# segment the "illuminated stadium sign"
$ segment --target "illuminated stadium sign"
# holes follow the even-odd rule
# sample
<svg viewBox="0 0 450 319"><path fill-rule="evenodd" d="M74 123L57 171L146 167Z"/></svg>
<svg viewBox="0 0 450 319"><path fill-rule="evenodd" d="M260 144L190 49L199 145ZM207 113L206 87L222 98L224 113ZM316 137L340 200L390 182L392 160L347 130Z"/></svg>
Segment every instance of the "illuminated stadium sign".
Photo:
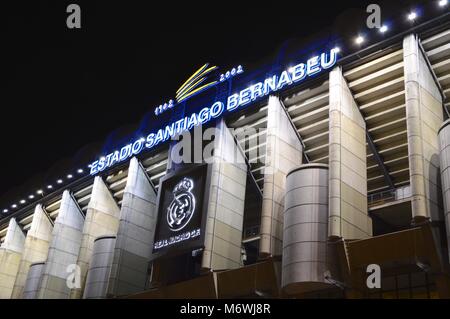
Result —
<svg viewBox="0 0 450 319"><path fill-rule="evenodd" d="M216 101L210 105L204 107L199 111L170 123L155 131L150 133L144 138L139 139L106 156L102 157L89 165L90 169L90 174L94 175L112 166L140 153L145 149L151 149L175 136L192 129L195 126L204 124L212 120L220 117L226 113L234 111L268 95L273 92L277 92L334 66L337 60L338 49L331 49L329 52L318 55L311 58L304 63L300 63L281 72L249 86L233 94L222 100ZM207 80L208 74L217 68L205 64L184 83L177 92L177 99L180 102L204 90L216 85L217 81L210 82L203 84ZM221 75L221 77L231 76L233 71L226 75ZM234 73L243 71L238 67ZM163 106L158 112L166 110Z"/></svg>
<svg viewBox="0 0 450 319"><path fill-rule="evenodd" d="M175 173L168 174L162 178L158 195L158 210L153 249L153 253L156 257L171 252L177 252L201 248L203 245L206 211L208 196L210 168L206 163L185 168Z"/></svg>

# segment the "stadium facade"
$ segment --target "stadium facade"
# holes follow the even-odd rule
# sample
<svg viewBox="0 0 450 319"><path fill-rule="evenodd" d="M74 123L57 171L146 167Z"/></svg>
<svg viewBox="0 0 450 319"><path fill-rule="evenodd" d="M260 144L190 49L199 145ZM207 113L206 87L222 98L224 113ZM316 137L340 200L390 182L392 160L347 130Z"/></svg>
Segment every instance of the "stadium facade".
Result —
<svg viewBox="0 0 450 319"><path fill-rule="evenodd" d="M0 298L404 298L450 298L449 240L450 236L450 129L448 118L450 94L450 18L445 14L348 56L343 56L334 48L323 48L307 58L303 55L275 68L249 74L240 66L224 74L218 74L216 68L205 65L179 88L176 99L155 109L155 124L145 137L136 139L92 162L90 173L0 219ZM381 287L368 287L367 280L373 265L381 270ZM184 150L180 156L180 142L172 138L186 133L183 142L191 141L192 154ZM193 161L197 146L201 146L200 160ZM214 137L204 142L208 129L213 129Z"/></svg>

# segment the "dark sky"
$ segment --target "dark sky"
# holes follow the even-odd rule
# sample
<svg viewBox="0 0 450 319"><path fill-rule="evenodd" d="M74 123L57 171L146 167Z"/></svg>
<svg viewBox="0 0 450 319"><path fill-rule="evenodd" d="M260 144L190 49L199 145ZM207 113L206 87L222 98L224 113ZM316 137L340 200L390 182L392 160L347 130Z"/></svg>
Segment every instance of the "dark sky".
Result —
<svg viewBox="0 0 450 319"><path fill-rule="evenodd" d="M121 127L130 130L144 115L166 99L173 97L175 90L195 69L207 62L226 67L242 64L249 68L259 60L272 57L281 46L287 43L298 43L321 32L350 38L365 29L365 9L368 3L380 3L380 1L243 1L162 1L45 1L15 2L9 5L2 3L1 49L5 55L1 60L1 75L5 80L0 98L1 112L0 124L2 169L0 175L0 210L48 183L53 183L57 177L89 163L101 148L109 133ZM66 26L66 6L70 3L79 3L82 10L82 30L69 30ZM395 0L381 3L383 17L407 13L412 3L423 2Z"/></svg>

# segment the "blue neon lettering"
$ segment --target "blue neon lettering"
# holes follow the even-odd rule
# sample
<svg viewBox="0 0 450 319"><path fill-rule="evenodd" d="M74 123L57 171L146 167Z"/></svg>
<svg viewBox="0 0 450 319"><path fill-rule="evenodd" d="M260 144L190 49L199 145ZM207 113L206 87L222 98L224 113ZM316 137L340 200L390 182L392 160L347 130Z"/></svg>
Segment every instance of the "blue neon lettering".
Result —
<svg viewBox="0 0 450 319"><path fill-rule="evenodd" d="M164 135L164 140L168 140L171 136L173 136L175 130L174 125L174 123L173 123L169 125L168 124L165 128Z"/></svg>
<svg viewBox="0 0 450 319"><path fill-rule="evenodd" d="M203 124L209 121L211 118L210 112L208 108L203 108L199 113L198 119L200 124Z"/></svg>
<svg viewBox="0 0 450 319"><path fill-rule="evenodd" d="M219 117L222 113L224 109L224 104L222 102L218 101L219 102L215 102L211 107L211 109L210 111L211 117L215 118Z"/></svg>
<svg viewBox="0 0 450 319"><path fill-rule="evenodd" d="M249 103L250 101L251 103L251 88L249 88L242 90L240 93L239 101L239 105L244 105Z"/></svg>
<svg viewBox="0 0 450 319"><path fill-rule="evenodd" d="M238 102L239 96L238 94L234 94L230 96L229 95L227 102L227 110L230 111L234 109L238 106Z"/></svg>
<svg viewBox="0 0 450 319"><path fill-rule="evenodd" d="M153 147L155 140L154 142L154 138L155 134L153 133L152 133L148 135L146 141L145 147L148 148L149 148Z"/></svg>
<svg viewBox="0 0 450 319"><path fill-rule="evenodd" d="M97 173L98 172L98 168L97 168L99 160L98 162L98 160L94 162L90 165L90 174L93 175Z"/></svg>
<svg viewBox="0 0 450 319"><path fill-rule="evenodd" d="M270 78L265 79L264 84L264 95L268 95L271 91L276 91L276 87L277 79L278 77L275 75Z"/></svg>
<svg viewBox="0 0 450 319"><path fill-rule="evenodd" d="M99 171L103 171L105 168L106 167L105 162L106 159L105 158L101 158L99 161L98 165L98 169Z"/></svg>
<svg viewBox="0 0 450 319"><path fill-rule="evenodd" d="M278 90L282 89L285 85L289 84L290 85L292 84L292 80L290 78L288 71L283 71L281 75L277 86L277 90Z"/></svg>
<svg viewBox="0 0 450 319"><path fill-rule="evenodd" d="M308 76L310 76L317 73L321 71L321 70L319 62L319 56L315 56L307 61L307 72Z"/></svg>
<svg viewBox="0 0 450 319"><path fill-rule="evenodd" d="M337 54L336 49L332 49L329 54L323 53L321 55L321 65L323 69L328 69L332 67L336 62L337 58Z"/></svg>
<svg viewBox="0 0 450 319"><path fill-rule="evenodd" d="M188 130L193 129L191 128L195 126L198 125L197 116L197 114L195 113L193 113L190 118L188 122L188 126L187 128Z"/></svg>
<svg viewBox="0 0 450 319"><path fill-rule="evenodd" d="M137 155L143 149L144 143L143 144L144 140L143 139L139 139L133 143L132 149L132 153L133 155Z"/></svg>
<svg viewBox="0 0 450 319"><path fill-rule="evenodd" d="M131 153L131 148L132 144L129 144L125 146L121 149L119 156L119 161L122 161L129 157Z"/></svg>
<svg viewBox="0 0 450 319"><path fill-rule="evenodd" d="M107 166L111 166L115 164L115 163L119 161L119 152L117 151L115 152L114 152L111 158L111 163Z"/></svg>
<svg viewBox="0 0 450 319"><path fill-rule="evenodd" d="M313 57L305 63L300 63L278 75L274 75L267 78L263 82L259 82L244 89L239 92L229 96L226 100L226 111L232 111L238 107L247 104L271 93L298 82L323 70L331 68L336 64L338 51L333 49L328 52ZM113 165L141 152L145 146L148 150L153 147L175 135L187 130L191 130L196 125L207 123L212 119L221 116L225 109L225 103L218 101L209 107L204 107L199 112L183 118L166 126L155 133L150 133L145 139L141 139L125 146L120 150L103 157L89 165L90 169L90 174L94 175ZM163 105L159 106L159 112L173 107L173 101L167 105Z"/></svg>
<svg viewBox="0 0 450 319"><path fill-rule="evenodd" d="M291 70L292 76L292 81L295 83L302 80L306 77L306 72L305 68L306 68L304 63L300 63L292 68Z"/></svg>
<svg viewBox="0 0 450 319"><path fill-rule="evenodd" d="M260 82L251 87L252 91L251 98L252 101L254 101L259 97L263 96L263 84Z"/></svg>

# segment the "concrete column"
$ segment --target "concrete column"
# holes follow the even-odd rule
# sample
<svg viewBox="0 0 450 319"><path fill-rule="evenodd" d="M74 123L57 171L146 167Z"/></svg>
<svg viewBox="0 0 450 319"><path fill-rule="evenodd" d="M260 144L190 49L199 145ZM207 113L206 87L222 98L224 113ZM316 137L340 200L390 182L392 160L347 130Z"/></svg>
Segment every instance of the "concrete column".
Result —
<svg viewBox="0 0 450 319"><path fill-rule="evenodd" d="M117 233L119 225L119 218L120 210L115 200L101 177L97 176L94 180L93 188L90 201L88 205L83 231L83 235L79 252L77 264L80 268L81 282L81 289L72 289L70 297L72 299L77 299L82 297L90 261L92 256L92 252L95 239L101 236L115 236Z"/></svg>
<svg viewBox="0 0 450 319"><path fill-rule="evenodd" d="M329 115L329 211L328 234L331 238L359 239L368 237L372 235L372 221L368 215L367 200L366 125L344 78L340 67L336 67L330 74L329 96L330 102Z"/></svg>
<svg viewBox="0 0 450 319"><path fill-rule="evenodd" d="M325 280L325 275L329 269L327 254L328 224L328 166L323 164L307 164L295 169L288 174L286 182L286 191L284 221L282 266L282 288L286 294L296 294L328 288L330 284Z"/></svg>
<svg viewBox="0 0 450 319"><path fill-rule="evenodd" d="M145 171L140 165L136 158L131 158L128 174L127 184L124 191L120 216L119 227L116 240L110 278L109 277L108 296L121 296L143 291L146 286L148 268L153 246L154 235L156 223L156 193L149 181Z"/></svg>
<svg viewBox="0 0 450 319"><path fill-rule="evenodd" d="M279 256L282 252L283 226L283 219L285 188L286 175L292 169L302 164L302 155L303 149L297 135L278 98L270 95L268 105L267 126L266 149L266 160L264 172L264 180L263 199L261 219L261 227L260 254L262 257L273 256Z"/></svg>
<svg viewBox="0 0 450 319"><path fill-rule="evenodd" d="M89 264L89 268L86 281L83 297L85 299L99 299L106 298L109 278L111 273L111 268L113 259L116 240L116 236L103 236L97 238L94 242L94 244L91 261Z"/></svg>
<svg viewBox="0 0 450 319"><path fill-rule="evenodd" d="M52 233L48 256L37 296L40 299L68 299L70 294L70 289L67 284L67 279L72 275L76 276L77 272L69 273L68 270L73 270L68 266L75 266L77 261L81 243L84 217L79 207L67 189L63 194L58 215Z"/></svg>
<svg viewBox="0 0 450 319"><path fill-rule="evenodd" d="M236 144L233 136L223 120L220 120L216 126L216 133L214 143L214 153L212 158L208 159L212 166L211 180L210 184L206 226L205 233L205 246L202 261L202 268L214 270L239 268L238 267L242 266L241 255L241 247L243 224L244 207L246 188L247 168L244 156Z"/></svg>
<svg viewBox="0 0 450 319"><path fill-rule="evenodd" d="M20 262L24 247L25 239L25 235L14 218L10 218L8 227L5 239L0 248L0 299L11 299L12 293L19 269Z"/></svg>
<svg viewBox="0 0 450 319"><path fill-rule="evenodd" d="M23 291L26 281L29 269L31 264L39 262L43 262L47 259L53 226L53 223L44 211L41 205L39 203L35 209L31 225L26 237L22 257L19 268L18 274L16 279L12 296L14 298L22 298Z"/></svg>
<svg viewBox="0 0 450 319"><path fill-rule="evenodd" d="M30 265L26 280L25 286L24 286L22 298L25 299L36 299L39 291L39 287L42 276L45 269L45 265L44 261L39 263L35 263Z"/></svg>
<svg viewBox="0 0 450 319"><path fill-rule="evenodd" d="M439 132L440 150L440 168L442 187L443 196L444 212L444 218L446 226L447 243L450 243L450 120L446 120ZM448 245L448 254L450 257L450 245Z"/></svg>
<svg viewBox="0 0 450 319"><path fill-rule="evenodd" d="M410 178L412 197L412 213L414 219L417 223L429 218L433 221L442 221L443 217L441 199L440 200L441 190L438 178L439 174L439 156L438 131L443 121L442 99L438 89L427 66L423 55L420 51L416 35L409 35L404 38L403 45L405 76L405 90L408 148Z"/></svg>

